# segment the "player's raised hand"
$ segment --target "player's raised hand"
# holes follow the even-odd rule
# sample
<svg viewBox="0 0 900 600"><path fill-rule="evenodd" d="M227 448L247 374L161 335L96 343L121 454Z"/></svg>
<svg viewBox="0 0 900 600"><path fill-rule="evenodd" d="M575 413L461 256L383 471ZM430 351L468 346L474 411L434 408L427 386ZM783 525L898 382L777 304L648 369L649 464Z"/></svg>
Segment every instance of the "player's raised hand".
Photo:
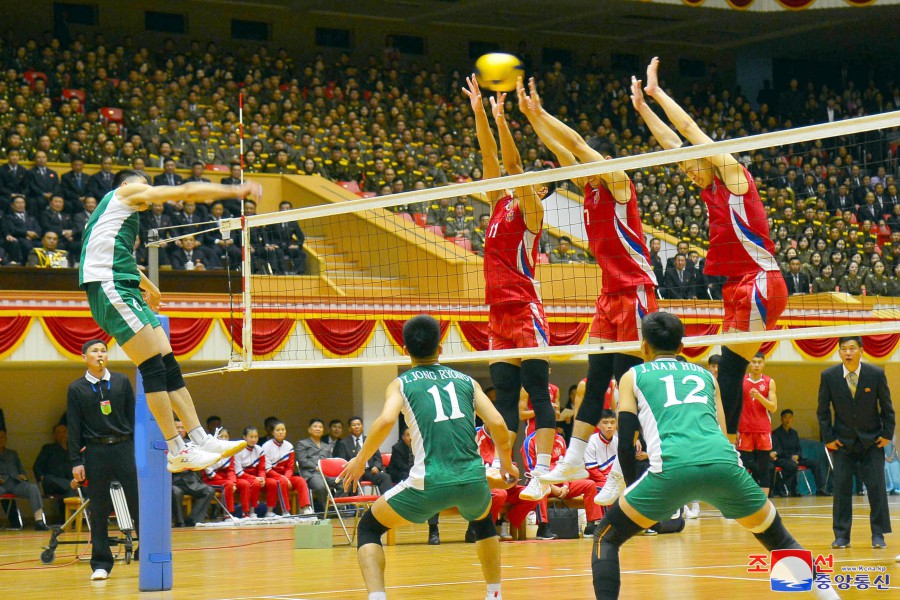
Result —
<svg viewBox="0 0 900 600"><path fill-rule="evenodd" d="M237 193L238 197L243 198L250 196L252 196L257 199L261 198L263 189L261 184L255 182L247 181L237 187Z"/></svg>
<svg viewBox="0 0 900 600"><path fill-rule="evenodd" d="M642 85L642 81L632 76L631 81L631 100L633 105L636 110L640 111L646 104L643 94Z"/></svg>
<svg viewBox="0 0 900 600"><path fill-rule="evenodd" d="M491 97L490 100L492 114L495 120L498 121L505 118L505 101L507 94L504 92L497 92L496 96Z"/></svg>
<svg viewBox="0 0 900 600"><path fill-rule="evenodd" d="M153 312L159 312L161 305L161 294L158 288L154 285L142 290L142 296L147 304Z"/></svg>
<svg viewBox="0 0 900 600"><path fill-rule="evenodd" d="M335 483L341 483L345 492L349 492L351 488L356 489L356 484L365 472L366 462L359 459L359 457L355 457L349 461L335 481Z"/></svg>
<svg viewBox="0 0 900 600"><path fill-rule="evenodd" d="M474 74L466 78L466 87L462 88L463 93L469 97L472 108L474 112L484 111L482 95L475 76Z"/></svg>
<svg viewBox="0 0 900 600"><path fill-rule="evenodd" d="M659 91L658 74L659 62L660 62L658 57L653 57L647 68L647 84L644 88L645 92L652 97L656 93Z"/></svg>

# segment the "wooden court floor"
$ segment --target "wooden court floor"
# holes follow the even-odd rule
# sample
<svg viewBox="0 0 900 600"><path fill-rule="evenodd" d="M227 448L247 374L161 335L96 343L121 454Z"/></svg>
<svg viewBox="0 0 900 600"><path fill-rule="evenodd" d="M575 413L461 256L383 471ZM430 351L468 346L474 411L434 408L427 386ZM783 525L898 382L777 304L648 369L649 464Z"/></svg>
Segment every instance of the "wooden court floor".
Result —
<svg viewBox="0 0 900 600"><path fill-rule="evenodd" d="M32 531L0 532L0 591L4 597L70 600L106 598L245 600L366 599L353 548L338 546L331 550L294 550L291 527L174 530L174 589L163 593L138 593L138 564L117 563L109 581L92 583L87 562L73 563L73 547L59 547L53 566L41 565L38 554L50 536ZM689 521L683 533L633 538L621 551L623 574L622 598L659 599L754 599L783 596L770 591L767 573L748 573L749 554L762 550L751 535L737 524L727 522L707 506L699 520ZM386 548L388 597L394 599L483 599L484 587L473 546L461 542L465 524L458 518L445 518L441 525L443 545L436 547L424 545L427 527L399 531L398 545ZM590 572L590 541L586 540L509 542L502 544L504 599L593 599ZM842 598L900 598L900 565L893 560L900 552L900 535L887 535L888 550L871 549L866 499L856 498L851 549L834 551L835 571L848 566L882 566L891 579L891 590L840 591ZM789 529L812 553L831 553L831 504L829 498L777 499L777 504ZM900 527L900 497L890 498L894 524Z"/></svg>

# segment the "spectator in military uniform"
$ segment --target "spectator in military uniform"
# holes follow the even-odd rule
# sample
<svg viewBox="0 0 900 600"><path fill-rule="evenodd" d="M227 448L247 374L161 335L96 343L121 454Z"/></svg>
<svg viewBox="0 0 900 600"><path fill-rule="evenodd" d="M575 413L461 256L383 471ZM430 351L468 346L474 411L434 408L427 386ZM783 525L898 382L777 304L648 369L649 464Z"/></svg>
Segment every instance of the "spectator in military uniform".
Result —
<svg viewBox="0 0 900 600"><path fill-rule="evenodd" d="M446 237L454 237L458 239L470 239L475 227L475 222L474 217L467 214L466 205L461 202L457 202L454 207L454 211L453 215L448 217L445 224L444 229Z"/></svg>
<svg viewBox="0 0 900 600"><path fill-rule="evenodd" d="M558 264L580 262L584 262L580 254L571 245L571 239L567 236L561 236L556 247L549 254L549 260L551 264Z"/></svg>
<svg viewBox="0 0 900 600"><path fill-rule="evenodd" d="M452 212L451 202L452 198L448 197L440 198L438 202L430 205L427 211L427 215L426 219L428 225L435 225L443 227L447 222L448 217L451 217Z"/></svg>
<svg viewBox="0 0 900 600"><path fill-rule="evenodd" d="M485 239L487 228L490 222L490 215L485 213L480 216L478 226L473 230L472 239L473 250L480 256L484 256L484 251Z"/></svg>
<svg viewBox="0 0 900 600"><path fill-rule="evenodd" d="M53 231L45 231L42 237L42 246L32 248L27 258L27 266L41 268L65 268L70 267L68 253L64 250L58 249L59 236Z"/></svg>

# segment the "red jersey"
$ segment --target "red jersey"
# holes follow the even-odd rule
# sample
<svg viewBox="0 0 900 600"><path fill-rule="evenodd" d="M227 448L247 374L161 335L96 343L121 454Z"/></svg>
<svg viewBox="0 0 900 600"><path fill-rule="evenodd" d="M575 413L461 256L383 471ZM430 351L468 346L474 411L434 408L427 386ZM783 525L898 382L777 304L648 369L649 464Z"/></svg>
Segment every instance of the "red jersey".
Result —
<svg viewBox="0 0 900 600"><path fill-rule="evenodd" d="M533 433L536 429L535 420L534 417L526 420L526 435ZM548 386L551 402L555 397L558 401L559 391L559 387L551 383ZM533 407L529 398L527 402L527 409L533 411Z"/></svg>
<svg viewBox="0 0 900 600"><path fill-rule="evenodd" d="M476 432L475 440L480 454L485 465L492 465L495 457L495 448L493 440L483 427L479 427Z"/></svg>
<svg viewBox="0 0 900 600"><path fill-rule="evenodd" d="M770 414L762 403L750 396L750 390L755 389L761 393L764 397L768 398L771 385L771 378L763 374L760 379L755 381L750 379L749 373L743 380L743 405L738 428L739 433L771 433L772 428Z"/></svg>
<svg viewBox="0 0 900 600"><path fill-rule="evenodd" d="M754 181L747 169L742 167L750 188L743 196L733 194L716 175L711 186L701 191L701 197L707 207L710 225L709 233L710 241L704 274L737 277L762 271L778 271L779 267L774 257L775 248L770 236L766 211L761 201Z"/></svg>
<svg viewBox="0 0 900 600"><path fill-rule="evenodd" d="M526 437L521 448L521 452L526 464L527 470L532 471L536 465L537 458L536 439L536 434L532 433ZM556 434L551 454L550 467L552 470L560 458L564 457L566 450L566 444L564 438L558 434Z"/></svg>
<svg viewBox="0 0 900 600"><path fill-rule="evenodd" d="M540 303L540 284L535 278L540 232L534 233L528 230L519 204L512 194L508 194L495 203L486 235L484 253L485 301L487 305L510 303Z"/></svg>
<svg viewBox="0 0 900 600"><path fill-rule="evenodd" d="M615 379L611 379L610 383L605 393L603 409L613 410L617 410L618 398L618 394L617 383ZM583 378L580 382L587 383L587 378ZM599 431L596 427L594 431Z"/></svg>
<svg viewBox="0 0 900 600"><path fill-rule="evenodd" d="M605 185L594 186L589 183L584 188L584 222L590 249L602 271L602 289L604 293L636 288L641 285L657 285L644 236L634 185L630 183L631 199L625 204L618 203Z"/></svg>

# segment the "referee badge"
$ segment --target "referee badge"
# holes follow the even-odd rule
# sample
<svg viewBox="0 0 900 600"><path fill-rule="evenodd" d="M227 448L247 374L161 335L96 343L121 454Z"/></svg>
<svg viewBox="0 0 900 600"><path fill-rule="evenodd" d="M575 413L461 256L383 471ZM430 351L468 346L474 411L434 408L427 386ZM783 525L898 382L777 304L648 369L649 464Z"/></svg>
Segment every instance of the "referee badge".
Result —
<svg viewBox="0 0 900 600"><path fill-rule="evenodd" d="M111 405L109 400L101 400L100 405L100 407L102 414L106 415L110 415L111 413Z"/></svg>

